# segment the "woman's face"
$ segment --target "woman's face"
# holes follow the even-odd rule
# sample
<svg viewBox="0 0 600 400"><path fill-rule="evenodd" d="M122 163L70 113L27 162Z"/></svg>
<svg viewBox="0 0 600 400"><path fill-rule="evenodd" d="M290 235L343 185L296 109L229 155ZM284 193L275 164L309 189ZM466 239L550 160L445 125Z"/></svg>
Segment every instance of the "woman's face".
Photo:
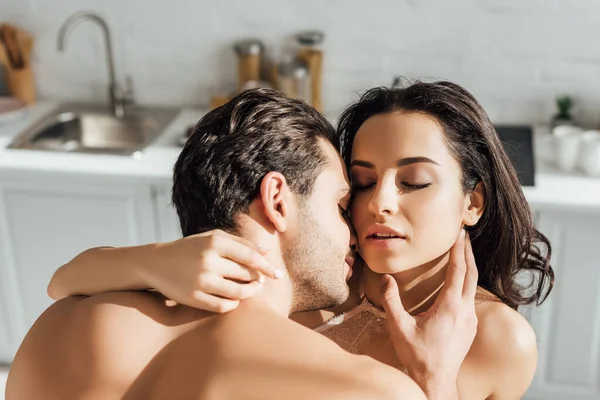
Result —
<svg viewBox="0 0 600 400"><path fill-rule="evenodd" d="M443 130L436 120L424 114L397 111L374 116L365 121L356 134L352 149L351 178L353 189L353 199L350 209L361 255L372 270L379 273L397 273L431 262L448 252L456 239L470 204L469 197L463 193L461 182L462 174L459 164L451 155L444 141Z"/></svg>

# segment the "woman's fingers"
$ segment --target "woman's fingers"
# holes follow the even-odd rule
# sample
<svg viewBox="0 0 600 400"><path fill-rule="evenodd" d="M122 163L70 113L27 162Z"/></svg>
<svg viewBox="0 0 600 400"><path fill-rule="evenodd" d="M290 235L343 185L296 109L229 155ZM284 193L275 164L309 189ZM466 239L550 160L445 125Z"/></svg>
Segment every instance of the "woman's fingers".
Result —
<svg viewBox="0 0 600 400"><path fill-rule="evenodd" d="M272 266L264 256L257 250L251 246L241 242L233 235L225 233L220 235L215 235L212 239L212 246L219 256L228 259L251 269L253 269L271 278L279 278L283 276L282 271L278 270Z"/></svg>
<svg viewBox="0 0 600 400"><path fill-rule="evenodd" d="M181 303L188 306L216 313L225 313L233 310L238 307L240 301L221 298L220 297L208 294L201 291L194 291L190 299Z"/></svg>
<svg viewBox="0 0 600 400"><path fill-rule="evenodd" d="M263 284L265 277L258 271L244 266L228 259L222 259L218 266L213 269L214 273L224 278L244 282L258 281Z"/></svg>
<svg viewBox="0 0 600 400"><path fill-rule="evenodd" d="M446 272L445 282L439 297L440 302L456 303L462 298L466 272L465 253L465 233L464 229L461 229L457 239L450 252L450 256Z"/></svg>
<svg viewBox="0 0 600 400"><path fill-rule="evenodd" d="M408 334L408 330L414 327L413 317L405 311L401 300L397 282L389 275L383 275L381 279L381 284L382 294L381 301L387 317L390 330L396 335L406 336Z"/></svg>
<svg viewBox="0 0 600 400"><path fill-rule="evenodd" d="M475 297L477 289L478 279L478 271L474 256L470 239L468 235L465 239L465 250L466 272L463 290L463 298L470 302L474 302Z"/></svg>
<svg viewBox="0 0 600 400"><path fill-rule="evenodd" d="M206 279L203 284L202 291L211 295L215 295L232 300L242 300L247 299L255 295L262 287L262 283L255 281L244 283L240 283L214 275L213 277Z"/></svg>

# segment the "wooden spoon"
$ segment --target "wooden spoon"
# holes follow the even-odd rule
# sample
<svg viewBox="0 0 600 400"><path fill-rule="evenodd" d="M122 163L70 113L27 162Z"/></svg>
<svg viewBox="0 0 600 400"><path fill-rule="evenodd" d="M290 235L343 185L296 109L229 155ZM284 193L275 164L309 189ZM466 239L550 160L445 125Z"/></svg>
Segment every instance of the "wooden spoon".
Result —
<svg viewBox="0 0 600 400"><path fill-rule="evenodd" d="M5 70L12 69L12 66L5 47L3 43L0 40L0 63L4 68Z"/></svg>
<svg viewBox="0 0 600 400"><path fill-rule="evenodd" d="M7 50L9 58L11 62L13 69L22 68L23 66L23 61L15 28L14 28L8 24L3 24L5 25L0 26L0 36Z"/></svg>
<svg viewBox="0 0 600 400"><path fill-rule="evenodd" d="M31 55L33 47L34 41L32 36L28 33L21 29L17 29L17 38L19 45L20 50L21 48L21 54L23 65L23 67L29 66L31 59Z"/></svg>

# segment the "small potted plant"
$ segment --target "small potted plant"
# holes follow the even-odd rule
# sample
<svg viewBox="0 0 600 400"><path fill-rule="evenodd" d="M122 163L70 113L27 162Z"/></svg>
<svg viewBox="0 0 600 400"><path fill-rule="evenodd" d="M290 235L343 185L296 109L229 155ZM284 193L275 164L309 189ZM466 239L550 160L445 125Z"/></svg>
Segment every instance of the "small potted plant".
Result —
<svg viewBox="0 0 600 400"><path fill-rule="evenodd" d="M572 114L573 102L573 98L567 95L556 97L556 104L558 109L558 113L554 117L552 121L552 127L563 125L575 125Z"/></svg>

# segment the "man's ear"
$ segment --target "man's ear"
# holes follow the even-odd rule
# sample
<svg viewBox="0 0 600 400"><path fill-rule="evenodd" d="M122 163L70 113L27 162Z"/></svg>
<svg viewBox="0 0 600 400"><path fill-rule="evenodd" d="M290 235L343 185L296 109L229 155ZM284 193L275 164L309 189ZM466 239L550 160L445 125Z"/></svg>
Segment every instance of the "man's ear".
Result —
<svg viewBox="0 0 600 400"><path fill-rule="evenodd" d="M270 220L276 230L282 232L287 230L289 221L291 206L293 199L291 191L284 176L281 173L272 171L265 175L261 182L260 193L263 207L266 218Z"/></svg>
<svg viewBox="0 0 600 400"><path fill-rule="evenodd" d="M473 226L477 224L483 213L485 205L485 187L483 182L479 182L471 193L467 194L465 198L465 205L463 213L463 224L467 226Z"/></svg>

